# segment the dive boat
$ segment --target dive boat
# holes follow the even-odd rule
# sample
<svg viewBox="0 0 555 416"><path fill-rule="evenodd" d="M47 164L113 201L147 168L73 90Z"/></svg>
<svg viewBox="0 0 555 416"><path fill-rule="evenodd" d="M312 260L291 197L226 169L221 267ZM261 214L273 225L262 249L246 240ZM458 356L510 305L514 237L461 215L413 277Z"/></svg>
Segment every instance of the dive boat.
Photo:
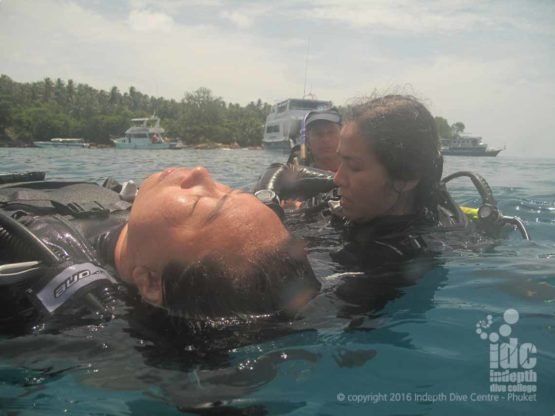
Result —
<svg viewBox="0 0 555 416"><path fill-rule="evenodd" d="M125 132L125 136L112 140L116 148L129 149L175 149L179 148L179 142L170 142L165 137L165 130L160 125L160 118L153 116L152 117L142 118L135 118L131 119L131 126Z"/></svg>
<svg viewBox="0 0 555 416"><path fill-rule="evenodd" d="M49 141L34 141L33 143L35 147L44 148L61 147L84 148L89 148L91 144L86 142L81 138L53 138Z"/></svg>
<svg viewBox="0 0 555 416"><path fill-rule="evenodd" d="M274 105L266 119L264 130L264 134L262 142L264 149L269 150L281 150L287 152L299 142L302 121L307 112L320 109L328 108L333 105L331 101L325 101L305 99L287 99Z"/></svg>
<svg viewBox="0 0 555 416"><path fill-rule="evenodd" d="M441 138L441 151L442 155L455 156L481 156L496 157L503 149L488 149L488 145L483 142L482 137L466 135L465 136L457 135L450 139Z"/></svg>

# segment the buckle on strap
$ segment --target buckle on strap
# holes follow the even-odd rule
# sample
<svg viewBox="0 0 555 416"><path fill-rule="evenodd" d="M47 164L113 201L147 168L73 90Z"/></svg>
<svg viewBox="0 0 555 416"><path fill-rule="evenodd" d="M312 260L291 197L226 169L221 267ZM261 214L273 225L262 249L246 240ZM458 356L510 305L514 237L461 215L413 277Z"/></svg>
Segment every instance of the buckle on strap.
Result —
<svg viewBox="0 0 555 416"><path fill-rule="evenodd" d="M53 206L57 209L60 214L65 215L70 215L76 218L105 218L109 217L110 211L106 208L96 201L76 203L77 202L71 202L66 204L56 201L52 200L51 202Z"/></svg>

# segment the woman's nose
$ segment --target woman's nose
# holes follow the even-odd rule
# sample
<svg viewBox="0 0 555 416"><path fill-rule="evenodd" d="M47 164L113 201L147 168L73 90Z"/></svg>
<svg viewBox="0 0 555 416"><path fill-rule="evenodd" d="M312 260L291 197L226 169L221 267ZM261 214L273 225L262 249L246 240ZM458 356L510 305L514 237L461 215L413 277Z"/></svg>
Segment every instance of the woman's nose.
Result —
<svg viewBox="0 0 555 416"><path fill-rule="evenodd" d="M214 182L207 169L203 167L195 167L188 172L183 178L181 182L181 188L189 188L195 186L202 185L209 186L215 183Z"/></svg>

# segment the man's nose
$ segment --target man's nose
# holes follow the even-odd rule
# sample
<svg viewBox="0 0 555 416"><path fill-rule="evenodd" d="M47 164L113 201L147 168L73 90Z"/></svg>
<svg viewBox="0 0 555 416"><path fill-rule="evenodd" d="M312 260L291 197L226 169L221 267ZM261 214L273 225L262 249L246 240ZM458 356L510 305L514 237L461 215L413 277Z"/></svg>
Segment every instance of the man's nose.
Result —
<svg viewBox="0 0 555 416"><path fill-rule="evenodd" d="M199 185L203 184L208 185L214 182L208 171L205 167L199 167L192 168L184 177L181 182L181 188L188 188Z"/></svg>
<svg viewBox="0 0 555 416"><path fill-rule="evenodd" d="M334 176L333 180L336 185L340 187L344 187L348 184L347 183L345 176L343 172L343 163L341 163Z"/></svg>

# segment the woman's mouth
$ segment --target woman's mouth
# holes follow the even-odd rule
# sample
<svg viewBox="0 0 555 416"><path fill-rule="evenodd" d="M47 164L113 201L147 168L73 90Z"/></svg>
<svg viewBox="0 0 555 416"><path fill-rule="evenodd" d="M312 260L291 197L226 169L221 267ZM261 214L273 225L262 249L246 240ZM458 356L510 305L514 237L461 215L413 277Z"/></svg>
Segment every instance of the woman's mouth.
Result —
<svg viewBox="0 0 555 416"><path fill-rule="evenodd" d="M348 198L342 195L341 198L341 205L344 206L352 205L352 201Z"/></svg>

